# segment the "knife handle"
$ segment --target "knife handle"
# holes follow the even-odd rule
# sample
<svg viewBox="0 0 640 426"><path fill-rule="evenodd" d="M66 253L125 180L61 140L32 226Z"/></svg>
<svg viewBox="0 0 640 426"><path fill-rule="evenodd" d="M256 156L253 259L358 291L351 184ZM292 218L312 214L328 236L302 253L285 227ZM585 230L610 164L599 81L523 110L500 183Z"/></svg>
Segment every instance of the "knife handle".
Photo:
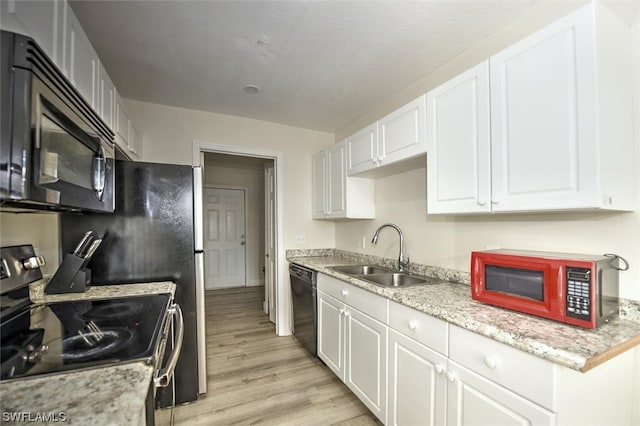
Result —
<svg viewBox="0 0 640 426"><path fill-rule="evenodd" d="M74 250L72 254L77 255L75 256L80 256L82 252L86 247L87 246L89 241L93 234L93 231L89 230L84 235Z"/></svg>

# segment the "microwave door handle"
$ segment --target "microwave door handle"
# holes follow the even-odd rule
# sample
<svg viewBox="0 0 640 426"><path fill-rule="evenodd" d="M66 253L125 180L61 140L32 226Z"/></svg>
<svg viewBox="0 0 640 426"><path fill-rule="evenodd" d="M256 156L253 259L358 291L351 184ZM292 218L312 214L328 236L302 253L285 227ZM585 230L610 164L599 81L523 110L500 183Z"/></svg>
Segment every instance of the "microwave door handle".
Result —
<svg viewBox="0 0 640 426"><path fill-rule="evenodd" d="M98 200L102 201L105 186L106 174L106 161L104 157L100 152L93 158L93 186L96 196Z"/></svg>
<svg viewBox="0 0 640 426"><path fill-rule="evenodd" d="M564 274L564 267L559 267L561 268L558 268L557 284L558 292L559 292L558 297L560 301L565 301L564 304L566 305L565 294L565 290L566 284ZM562 306L562 310L566 309L566 306Z"/></svg>

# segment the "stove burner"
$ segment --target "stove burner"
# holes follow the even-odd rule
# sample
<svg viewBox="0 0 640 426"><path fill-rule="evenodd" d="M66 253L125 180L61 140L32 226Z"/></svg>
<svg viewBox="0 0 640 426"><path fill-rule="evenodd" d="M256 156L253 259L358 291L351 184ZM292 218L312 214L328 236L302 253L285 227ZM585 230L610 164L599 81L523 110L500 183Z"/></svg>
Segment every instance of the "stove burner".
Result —
<svg viewBox="0 0 640 426"><path fill-rule="evenodd" d="M87 320L109 320L125 318L136 315L145 311L146 305L142 302L127 300L112 302L111 303L94 306L91 310L83 314L82 317Z"/></svg>
<svg viewBox="0 0 640 426"><path fill-rule="evenodd" d="M76 335L70 336L63 339L62 344L63 350L60 356L64 361L68 361L81 362L108 355L117 351L129 345L133 339L133 333L125 329L104 329L97 332L80 332Z"/></svg>

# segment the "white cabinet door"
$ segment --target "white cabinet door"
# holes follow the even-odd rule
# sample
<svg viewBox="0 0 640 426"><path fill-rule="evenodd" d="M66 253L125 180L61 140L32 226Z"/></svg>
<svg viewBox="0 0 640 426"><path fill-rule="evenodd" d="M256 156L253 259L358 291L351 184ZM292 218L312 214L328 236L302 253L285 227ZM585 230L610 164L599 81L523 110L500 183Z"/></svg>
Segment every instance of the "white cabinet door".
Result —
<svg viewBox="0 0 640 426"><path fill-rule="evenodd" d="M422 425L437 426L445 424L446 408L446 383L444 371L447 365L446 357L402 335L391 329L389 333L389 397L388 401L389 419L388 424L395 426L405 426Z"/></svg>
<svg viewBox="0 0 640 426"><path fill-rule="evenodd" d="M62 13L63 2L59 0L41 1L9 0L2 0L0 4L0 27L4 30L31 36L57 66L62 70L62 48L64 35Z"/></svg>
<svg viewBox="0 0 640 426"><path fill-rule="evenodd" d="M347 151L347 174L350 176L370 171L374 169L424 154L426 150L426 114L425 97L421 96L374 123L357 132L346 139Z"/></svg>
<svg viewBox="0 0 640 426"><path fill-rule="evenodd" d="M116 94L115 87L109 76L103 66L100 63L98 79L98 103L99 101L98 113L105 122L109 128L115 132L115 118L116 106L115 108Z"/></svg>
<svg viewBox="0 0 640 426"><path fill-rule="evenodd" d="M449 360L446 376L448 381L447 388L447 424L452 426L487 425L497 426L518 425L555 425L555 414L486 379Z"/></svg>
<svg viewBox="0 0 640 426"><path fill-rule="evenodd" d="M326 218L327 214L326 197L327 199L326 180L326 151L319 152L312 157L312 217L315 219L321 219Z"/></svg>
<svg viewBox="0 0 640 426"><path fill-rule="evenodd" d="M594 207L599 204L597 182L597 161L596 64L592 8L583 8L519 42L490 58L491 80L492 160L493 211L535 210Z"/></svg>
<svg viewBox="0 0 640 426"><path fill-rule="evenodd" d="M387 353L388 327L376 320L354 309L347 307L346 316L346 349L345 353L346 375L345 382L352 391L382 422L387 423L387 361L386 357Z"/></svg>
<svg viewBox="0 0 640 426"><path fill-rule="evenodd" d="M323 360L328 367L343 381L345 380L345 370L344 355L345 351L344 322L345 305L322 291L317 291L318 328L317 345L318 357Z"/></svg>
<svg viewBox="0 0 640 426"><path fill-rule="evenodd" d="M129 146L129 153L133 160L140 160L142 157L142 135L140 131L131 123L130 133Z"/></svg>
<svg viewBox="0 0 640 426"><path fill-rule="evenodd" d="M315 154L312 158L312 218L317 219L356 218L373 218L375 214L374 193L375 188L371 179L355 177L348 177L346 173L347 161L346 142L340 142L327 149Z"/></svg>
<svg viewBox="0 0 640 426"><path fill-rule="evenodd" d="M66 34L64 46L64 52L66 67L68 71L68 77L73 86L76 88L93 109L98 110L98 101L97 97L98 89L98 78L99 58L92 46L82 27L75 16L70 6L66 3Z"/></svg>
<svg viewBox="0 0 640 426"><path fill-rule="evenodd" d="M331 217L345 217L347 212L346 207L347 202L346 195L346 182L347 178L346 173L346 152L344 143L337 143L326 151L327 159L326 163L327 167L327 176L328 192L327 196L328 206L328 212Z"/></svg>
<svg viewBox="0 0 640 426"><path fill-rule="evenodd" d="M377 161L378 155L378 122L375 122L346 139L347 156L348 162L347 171L348 175L352 175L373 169L378 165Z"/></svg>
<svg viewBox="0 0 640 426"><path fill-rule="evenodd" d="M427 152L428 194L427 209L428 213L470 213L491 211L491 172L490 163L491 159L489 101L489 62L485 61L427 93Z"/></svg>
<svg viewBox="0 0 640 426"><path fill-rule="evenodd" d="M426 151L426 113L425 96L421 96L383 118L379 120L378 162L380 166L411 158L419 155L423 155Z"/></svg>
<svg viewBox="0 0 640 426"><path fill-rule="evenodd" d="M115 131L116 135L115 140L116 144L125 152L127 156L130 156L129 149L129 145L131 122L130 116L125 107L119 94L116 91L116 101L115 108L116 106L115 121Z"/></svg>

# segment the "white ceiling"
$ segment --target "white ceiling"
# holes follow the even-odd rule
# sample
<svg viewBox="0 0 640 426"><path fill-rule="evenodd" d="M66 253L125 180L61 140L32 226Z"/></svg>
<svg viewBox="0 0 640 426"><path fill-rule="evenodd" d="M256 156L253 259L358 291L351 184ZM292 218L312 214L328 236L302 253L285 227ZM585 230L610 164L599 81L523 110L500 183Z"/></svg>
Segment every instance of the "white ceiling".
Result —
<svg viewBox="0 0 640 426"><path fill-rule="evenodd" d="M122 97L149 102L252 118L330 132L335 132L378 103L405 89L445 62L465 51L546 0L470 0L302 1L271 0L257 1L71 1L71 5ZM252 96L242 91L245 85L257 85L261 90Z"/></svg>

